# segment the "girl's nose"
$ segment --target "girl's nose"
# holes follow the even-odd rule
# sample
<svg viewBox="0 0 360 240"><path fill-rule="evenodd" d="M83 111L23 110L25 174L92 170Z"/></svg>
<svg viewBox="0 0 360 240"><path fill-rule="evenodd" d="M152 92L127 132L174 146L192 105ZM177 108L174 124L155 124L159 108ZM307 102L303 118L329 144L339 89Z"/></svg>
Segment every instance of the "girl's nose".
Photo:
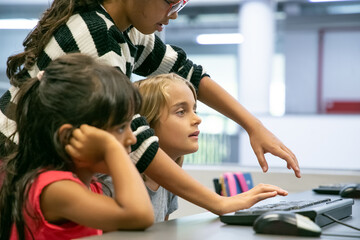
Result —
<svg viewBox="0 0 360 240"><path fill-rule="evenodd" d="M128 132L126 139L126 145L129 146L133 145L137 142L137 138L136 137L131 130L131 128Z"/></svg>
<svg viewBox="0 0 360 240"><path fill-rule="evenodd" d="M194 114L194 123L195 125L199 125L202 121L200 117L195 113Z"/></svg>
<svg viewBox="0 0 360 240"><path fill-rule="evenodd" d="M177 19L178 15L178 14L179 13L175 12L169 16L169 20L170 19L174 20Z"/></svg>

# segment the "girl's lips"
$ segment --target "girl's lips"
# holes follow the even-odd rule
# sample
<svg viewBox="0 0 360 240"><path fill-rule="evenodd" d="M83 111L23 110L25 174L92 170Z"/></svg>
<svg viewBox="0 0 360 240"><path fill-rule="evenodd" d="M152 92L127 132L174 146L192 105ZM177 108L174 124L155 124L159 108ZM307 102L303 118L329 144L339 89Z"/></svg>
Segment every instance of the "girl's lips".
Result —
<svg viewBox="0 0 360 240"><path fill-rule="evenodd" d="M164 26L168 25L168 22L164 23L158 23L157 26L157 31L161 32L164 28Z"/></svg>
<svg viewBox="0 0 360 240"><path fill-rule="evenodd" d="M189 137L198 137L198 136L200 133L200 131L195 131L195 132L189 135Z"/></svg>
<svg viewBox="0 0 360 240"><path fill-rule="evenodd" d="M161 32L164 28L163 24L157 24L157 28L156 28L158 32Z"/></svg>
<svg viewBox="0 0 360 240"><path fill-rule="evenodd" d="M131 147L127 147L126 150L129 155L131 152Z"/></svg>

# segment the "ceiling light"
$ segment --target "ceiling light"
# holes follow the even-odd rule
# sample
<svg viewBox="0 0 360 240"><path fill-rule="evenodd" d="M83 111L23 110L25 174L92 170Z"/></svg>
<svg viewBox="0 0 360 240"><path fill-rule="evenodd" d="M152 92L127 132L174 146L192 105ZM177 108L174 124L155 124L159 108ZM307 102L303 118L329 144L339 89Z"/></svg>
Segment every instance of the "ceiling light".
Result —
<svg viewBox="0 0 360 240"><path fill-rule="evenodd" d="M358 5L352 5L334 6L328 6L327 9L328 13L333 14L356 14L360 13L360 4L356 4Z"/></svg>
<svg viewBox="0 0 360 240"><path fill-rule="evenodd" d="M307 0L310 2L339 2L350 1L354 1L352 0Z"/></svg>
<svg viewBox="0 0 360 240"><path fill-rule="evenodd" d="M244 42L244 38L242 34L238 33L231 33L227 34L201 34L197 36L196 40L198 44L240 44Z"/></svg>
<svg viewBox="0 0 360 240"><path fill-rule="evenodd" d="M37 25L38 21L38 19L0 19L0 29L32 29Z"/></svg>

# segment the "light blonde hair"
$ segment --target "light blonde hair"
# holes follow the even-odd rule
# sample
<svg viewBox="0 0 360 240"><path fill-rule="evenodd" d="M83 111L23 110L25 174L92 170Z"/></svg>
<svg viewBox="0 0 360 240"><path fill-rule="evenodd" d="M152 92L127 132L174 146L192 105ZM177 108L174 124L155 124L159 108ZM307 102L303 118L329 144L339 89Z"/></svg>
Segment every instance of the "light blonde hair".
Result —
<svg viewBox="0 0 360 240"><path fill-rule="evenodd" d="M170 84L176 82L185 83L189 87L192 92L194 96L195 101L197 100L197 96L196 91L192 83L178 75L174 73L167 74L162 74L152 77L141 80L134 83L138 89L141 95L143 100L140 112L140 114L146 118L149 124L152 129L157 124L161 114L162 109L167 106L170 96L168 92L168 88Z"/></svg>
<svg viewBox="0 0 360 240"><path fill-rule="evenodd" d="M134 84L138 89L142 97L142 105L140 110L140 114L145 117L151 127L154 128L159 121L161 115L163 110L166 109L170 96L168 92L168 88L171 83L175 83L177 82L186 84L192 92L194 97L195 101L197 101L197 96L196 91L194 87L191 82L178 75L174 73L170 73L166 74L162 74L144 79L136 82ZM183 159L183 155L175 161L181 166Z"/></svg>

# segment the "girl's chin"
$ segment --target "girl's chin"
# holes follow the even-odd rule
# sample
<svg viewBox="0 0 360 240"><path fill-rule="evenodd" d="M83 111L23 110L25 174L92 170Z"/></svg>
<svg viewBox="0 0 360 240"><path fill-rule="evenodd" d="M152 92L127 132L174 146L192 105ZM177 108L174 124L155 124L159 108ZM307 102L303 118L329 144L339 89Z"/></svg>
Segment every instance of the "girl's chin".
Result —
<svg viewBox="0 0 360 240"><path fill-rule="evenodd" d="M199 147L197 146L190 149L186 149L188 150L184 151L184 154L183 155L191 154L197 152Z"/></svg>

